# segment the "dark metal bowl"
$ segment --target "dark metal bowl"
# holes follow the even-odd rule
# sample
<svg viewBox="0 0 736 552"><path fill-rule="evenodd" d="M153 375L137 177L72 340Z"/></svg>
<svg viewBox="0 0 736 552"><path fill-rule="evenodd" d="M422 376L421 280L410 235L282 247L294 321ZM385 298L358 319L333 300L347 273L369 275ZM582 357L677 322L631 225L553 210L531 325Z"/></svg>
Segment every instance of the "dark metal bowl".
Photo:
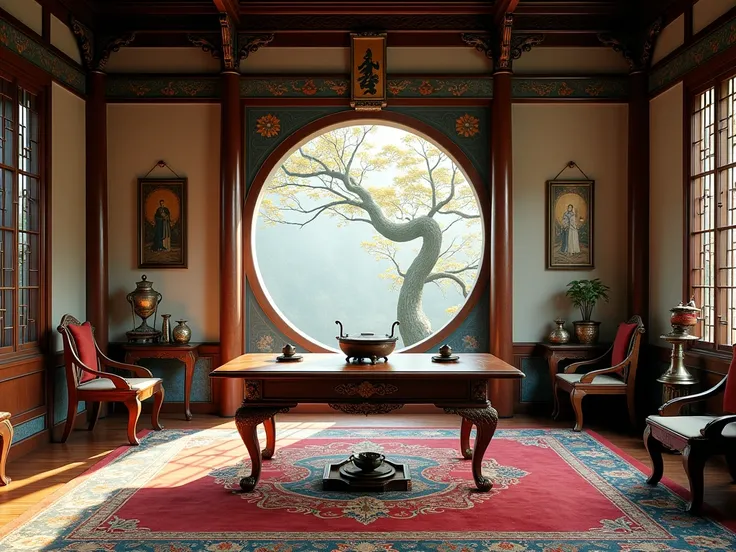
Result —
<svg viewBox="0 0 736 552"><path fill-rule="evenodd" d="M394 351L399 336L394 336L394 329L399 323L398 321L394 322L391 329L391 335L387 335L380 337L372 333L362 333L358 335L351 336L343 333L343 327L341 321L336 321L340 328L340 334L337 338L339 343L340 348L346 355L346 361L368 359L373 365L380 357L387 361L388 355Z"/></svg>

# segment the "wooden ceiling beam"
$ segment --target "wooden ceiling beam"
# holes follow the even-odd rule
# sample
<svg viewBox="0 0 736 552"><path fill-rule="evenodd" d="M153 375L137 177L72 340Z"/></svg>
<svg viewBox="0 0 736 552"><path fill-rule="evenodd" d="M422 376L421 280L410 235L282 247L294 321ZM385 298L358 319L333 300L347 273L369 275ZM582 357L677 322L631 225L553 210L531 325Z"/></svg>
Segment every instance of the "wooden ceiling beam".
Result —
<svg viewBox="0 0 736 552"><path fill-rule="evenodd" d="M219 12L227 14L237 27L240 23L240 9L238 0L214 0L214 3Z"/></svg>

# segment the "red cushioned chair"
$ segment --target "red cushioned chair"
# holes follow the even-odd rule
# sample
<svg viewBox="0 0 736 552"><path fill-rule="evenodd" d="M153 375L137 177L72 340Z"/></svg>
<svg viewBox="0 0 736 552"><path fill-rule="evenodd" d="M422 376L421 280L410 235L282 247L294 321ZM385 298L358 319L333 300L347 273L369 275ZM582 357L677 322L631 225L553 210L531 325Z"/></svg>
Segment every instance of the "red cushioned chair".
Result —
<svg viewBox="0 0 736 552"><path fill-rule="evenodd" d="M646 421L647 425L644 434L644 442L653 464L653 472L647 482L652 485L657 485L663 474L663 466L662 453L665 448L682 452L683 465L690 484L691 500L686 509L697 514L702 506L704 489L704 464L710 455L725 454L731 477L736 483L736 356L733 356L726 377L709 390L696 394L673 399L661 406L658 415L649 416ZM681 408L686 405L704 400L724 391L723 411L727 414L722 416L679 415Z"/></svg>
<svg viewBox="0 0 736 552"><path fill-rule="evenodd" d="M99 416L101 402L123 402L128 410L128 439L131 445L139 445L136 435L136 426L141 410L141 401L153 396L152 424L154 429L160 430L159 415L164 398L164 391L161 378L154 378L149 370L144 367L116 362L110 359L101 352L93 336L93 329L89 322L81 323L71 315L65 314L57 330L62 334L68 393L68 409L66 423L61 441L66 442L73 428L79 401L85 401L90 409L89 431L93 429ZM103 371L108 367L132 372L135 377L127 378Z"/></svg>
<svg viewBox="0 0 736 552"><path fill-rule="evenodd" d="M619 325L613 345L603 356L591 360L573 363L566 367L564 372L556 375L554 391L554 418L559 417L560 405L558 394L560 390L570 393L571 402L576 416L575 431L581 431L583 424L582 398L590 394L626 395L629 418L632 426L636 427L635 406L635 383L641 337L645 330L640 316L636 315L627 322ZM583 373L576 373L580 367L597 365L606 367Z"/></svg>

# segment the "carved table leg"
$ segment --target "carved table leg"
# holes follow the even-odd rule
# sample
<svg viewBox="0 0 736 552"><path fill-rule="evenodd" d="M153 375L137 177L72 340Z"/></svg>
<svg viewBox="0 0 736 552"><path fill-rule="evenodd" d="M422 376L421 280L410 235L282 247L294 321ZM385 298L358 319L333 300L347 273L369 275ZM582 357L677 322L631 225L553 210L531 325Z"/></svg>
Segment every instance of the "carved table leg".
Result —
<svg viewBox="0 0 736 552"><path fill-rule="evenodd" d="M272 417L267 419L263 422L267 440L266 447L262 451L262 459L271 459L275 451L275 419Z"/></svg>
<svg viewBox="0 0 736 552"><path fill-rule="evenodd" d="M498 421L498 414L488 401L484 407L472 408L452 408L444 407L445 413L456 414L462 417L465 422L476 426L477 433L472 455L472 471L476 486L481 492L487 492L492 488L493 484L490 478L483 476L482 471L483 456L495 432Z"/></svg>
<svg viewBox="0 0 736 552"><path fill-rule="evenodd" d="M190 399L193 375L196 361L194 353L190 351L186 355L184 362L185 366L185 389L184 393L185 411L185 417L188 422L193 418L190 408Z"/></svg>
<svg viewBox="0 0 736 552"><path fill-rule="evenodd" d="M463 418L461 422L460 443L460 448L461 454L464 459L471 459L473 452L470 446L470 434L472 429L473 423Z"/></svg>
<svg viewBox="0 0 736 552"><path fill-rule="evenodd" d="M257 425L272 418L277 414L286 412L295 405L283 407L264 407L250 406L246 401L237 411L235 415L235 421L237 429L248 451L252 466L250 475L241 479L240 484L241 489L247 492L254 489L260 477L261 467L261 453L260 446L257 434Z"/></svg>
<svg viewBox="0 0 736 552"><path fill-rule="evenodd" d="M553 351L547 358L549 374L553 391L554 393L556 382L556 376L558 372L558 365L561 358L557 356ZM554 403L552 415L554 417L559 415L559 406L556 400L553 397Z"/></svg>

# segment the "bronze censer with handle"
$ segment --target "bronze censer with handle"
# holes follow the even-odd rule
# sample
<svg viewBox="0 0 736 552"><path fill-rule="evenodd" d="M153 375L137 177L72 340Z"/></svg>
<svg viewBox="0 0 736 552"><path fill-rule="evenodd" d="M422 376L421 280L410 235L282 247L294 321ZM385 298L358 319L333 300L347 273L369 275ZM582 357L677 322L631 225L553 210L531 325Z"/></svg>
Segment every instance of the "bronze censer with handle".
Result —
<svg viewBox="0 0 736 552"><path fill-rule="evenodd" d="M399 336L394 336L395 327L399 324L398 320L391 325L391 335L386 334L384 337L377 336L371 332L365 332L352 336L344 333L342 324L339 320L335 322L340 327L340 334L337 338L339 343L340 348L346 355L346 361L350 363L352 359L359 362L364 358L370 360L371 364L376 364L377 359L382 358L387 362L389 354L394 351Z"/></svg>

